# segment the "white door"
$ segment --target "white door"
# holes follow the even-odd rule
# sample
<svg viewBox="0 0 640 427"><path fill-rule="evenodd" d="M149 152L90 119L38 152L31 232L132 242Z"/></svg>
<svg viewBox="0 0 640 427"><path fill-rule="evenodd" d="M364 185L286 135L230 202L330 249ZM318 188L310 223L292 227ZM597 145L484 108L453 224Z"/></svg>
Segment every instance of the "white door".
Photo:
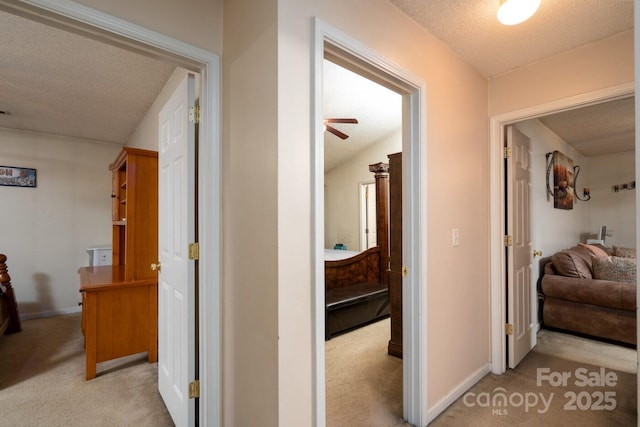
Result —
<svg viewBox="0 0 640 427"><path fill-rule="evenodd" d="M189 244L195 241L195 125L189 121L189 107L194 105L195 93L194 76L189 74L181 83L159 114L159 257L161 268L159 273L158 300L158 385L160 393L177 427L195 425L195 399L189 399L189 383L195 380L195 261L189 259Z"/></svg>
<svg viewBox="0 0 640 427"><path fill-rule="evenodd" d="M507 234L512 236L512 244L507 246L507 264L508 324L512 325L513 332L507 335L508 349L508 363L510 368L514 368L536 344L536 338L534 316L535 311L534 304L532 281L531 205L530 201L531 151L529 138L511 126L507 126L507 148L511 148L511 156L507 158L506 166L507 194Z"/></svg>
<svg viewBox="0 0 640 427"><path fill-rule="evenodd" d="M361 183L360 188L361 198L360 202L361 212L361 250L365 250L377 245L376 206L376 189L375 182L369 182L365 183Z"/></svg>

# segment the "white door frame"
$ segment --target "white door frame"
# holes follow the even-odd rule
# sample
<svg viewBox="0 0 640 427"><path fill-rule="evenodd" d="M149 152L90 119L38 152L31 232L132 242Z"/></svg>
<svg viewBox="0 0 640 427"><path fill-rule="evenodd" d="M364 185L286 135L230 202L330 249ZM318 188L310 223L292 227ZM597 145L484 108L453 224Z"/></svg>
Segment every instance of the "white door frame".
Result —
<svg viewBox="0 0 640 427"><path fill-rule="evenodd" d="M219 56L213 53L85 6L68 0L21 0L19 4L0 2L0 9L43 21L65 29L83 32L106 43L125 45L134 50L151 52L181 67L200 73L201 81L200 105L201 109L199 156L199 236L200 250L199 273L200 317L200 372L201 394L198 417L205 426L221 426L221 357L220 344L221 340L220 293L220 261L221 253L220 228L221 207L220 102L220 86L221 76Z"/></svg>
<svg viewBox="0 0 640 427"><path fill-rule="evenodd" d="M490 268L491 280L491 316L492 358L491 368L493 373L502 375L506 370L506 339L505 328L506 310L505 297L506 275L506 261L503 241L505 218L505 213L503 138L505 126L516 122L534 118L549 114L627 97L634 94L634 83L628 83L571 97L561 99L551 102L527 108L490 117L490 198L491 202L490 223L491 264Z"/></svg>
<svg viewBox="0 0 640 427"><path fill-rule="evenodd" d="M359 201L359 222L360 240L359 238L360 251L363 251L369 248L368 244L369 242L369 233L366 231L371 229L369 225L371 221L369 217L370 214L368 201L371 196L367 191L367 189L373 187L375 192L375 180L369 180L365 181L360 181L358 186L359 194L358 193ZM377 226L377 211L374 216L374 220Z"/></svg>
<svg viewBox="0 0 640 427"><path fill-rule="evenodd" d="M404 278L403 307L403 417L413 425L424 426L428 423L426 309L427 305L426 228L427 203L426 154L426 83L420 79L397 66L359 42L327 24L318 18L314 18L314 34L312 52L312 156L311 160L312 178L312 203L313 223L311 259L312 271L312 321L315 333L312 350L314 373L314 400L313 404L315 425L319 427L326 424L324 316L324 154L322 89L323 79L323 61L326 53L361 74L403 95L403 250L404 264L410 273Z"/></svg>

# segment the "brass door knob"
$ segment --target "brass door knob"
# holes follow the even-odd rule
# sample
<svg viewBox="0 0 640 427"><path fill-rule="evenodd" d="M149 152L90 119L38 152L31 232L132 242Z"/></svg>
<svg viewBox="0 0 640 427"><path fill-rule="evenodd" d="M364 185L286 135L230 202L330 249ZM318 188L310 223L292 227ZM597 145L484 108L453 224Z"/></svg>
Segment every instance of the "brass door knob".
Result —
<svg viewBox="0 0 640 427"><path fill-rule="evenodd" d="M150 266L150 268L151 270L160 272L161 270L161 263L159 262L157 263L152 263Z"/></svg>
<svg viewBox="0 0 640 427"><path fill-rule="evenodd" d="M533 252L533 256L535 257L537 256L541 256L543 255L542 251L534 250Z"/></svg>

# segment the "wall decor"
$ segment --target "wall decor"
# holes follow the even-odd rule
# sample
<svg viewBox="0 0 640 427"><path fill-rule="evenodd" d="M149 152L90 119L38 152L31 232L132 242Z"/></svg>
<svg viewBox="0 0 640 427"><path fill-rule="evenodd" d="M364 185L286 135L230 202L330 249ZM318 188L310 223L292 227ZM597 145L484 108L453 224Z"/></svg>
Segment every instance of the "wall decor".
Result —
<svg viewBox="0 0 640 427"><path fill-rule="evenodd" d="M0 166L0 185L3 186L30 187L36 187L36 169L16 167L6 166Z"/></svg>
<svg viewBox="0 0 640 427"><path fill-rule="evenodd" d="M546 154L547 158L547 194L553 198L554 202L554 208L566 210L573 210L574 194L574 171L573 160L562 153L558 151ZM550 188L549 180L551 171L553 171L553 189Z"/></svg>

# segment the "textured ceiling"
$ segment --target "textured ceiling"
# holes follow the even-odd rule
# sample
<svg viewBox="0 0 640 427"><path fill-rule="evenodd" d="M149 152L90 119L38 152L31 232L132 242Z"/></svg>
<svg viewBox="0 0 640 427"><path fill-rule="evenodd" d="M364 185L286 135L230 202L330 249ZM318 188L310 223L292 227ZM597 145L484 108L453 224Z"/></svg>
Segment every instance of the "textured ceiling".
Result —
<svg viewBox="0 0 640 427"><path fill-rule="evenodd" d="M124 144L146 113L174 70L175 66L17 16L0 11L0 110L10 112L0 116L0 127L42 132Z"/></svg>
<svg viewBox="0 0 640 427"><path fill-rule="evenodd" d="M495 19L500 0L388 0L442 41L479 72L489 78L562 52L633 29L633 0L542 0L539 8L532 18L519 25L507 26L501 24Z"/></svg>
<svg viewBox="0 0 640 427"><path fill-rule="evenodd" d="M540 118L542 123L584 155L588 156L635 150L635 132L634 97L623 99L563 112Z"/></svg>
<svg viewBox="0 0 640 427"><path fill-rule="evenodd" d="M125 143L175 68L175 66L0 11L0 108L9 111L11 115L0 115L0 127L22 129L120 143ZM528 22L512 27L503 26L494 18L499 0L388 0L441 40L479 72L489 78L578 46L633 29L633 2L629 0L542 0L540 9ZM325 117L356 117L360 124L335 126L352 136L345 142L330 134L325 136L327 166L331 167L357 152L356 148L377 141L400 127L399 108L388 112L386 107L395 105L394 94L370 82L353 80L353 73L327 69L325 73ZM569 142L579 145L584 155L591 155L606 147L616 150L633 149L633 104L629 102L610 111L587 109L558 114L559 119L542 119L549 127ZM627 117L612 128L612 115L618 118ZM570 121L578 121L579 125L569 125ZM368 96L379 91L374 99Z"/></svg>

